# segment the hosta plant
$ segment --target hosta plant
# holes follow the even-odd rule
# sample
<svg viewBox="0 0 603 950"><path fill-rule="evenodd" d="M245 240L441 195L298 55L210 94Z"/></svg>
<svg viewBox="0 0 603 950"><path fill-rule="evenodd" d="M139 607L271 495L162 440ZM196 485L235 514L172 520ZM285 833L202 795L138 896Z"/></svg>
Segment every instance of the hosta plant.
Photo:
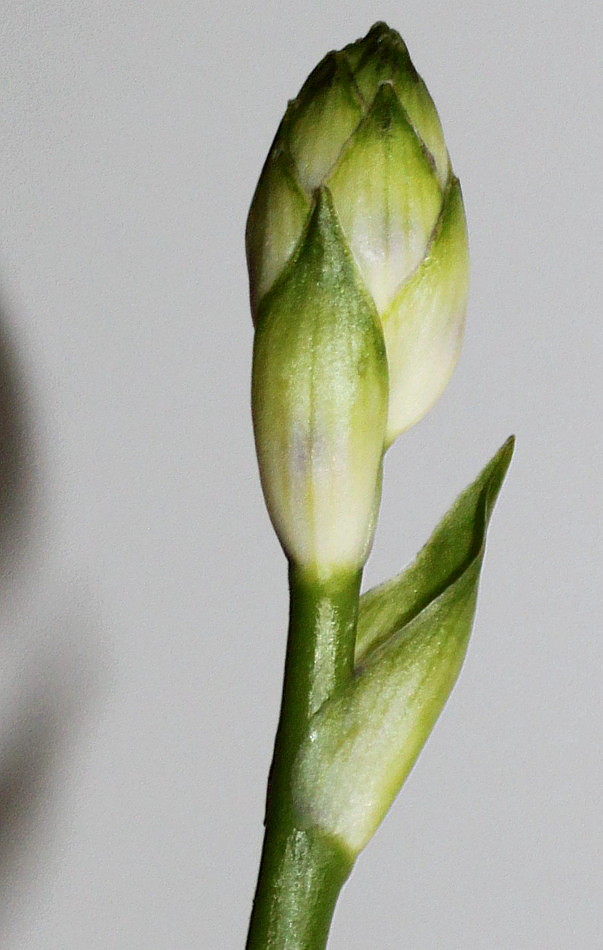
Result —
<svg viewBox="0 0 603 950"><path fill-rule="evenodd" d="M380 22L362 39L324 58L288 106L266 160L250 208L246 236L252 314L255 326L252 380L252 414L261 481L270 517L289 563L290 616L281 711L268 785L265 838L247 945L248 950L320 950L325 947L335 901L357 857L378 826L411 769L458 677L471 631L488 522L513 451L509 439L448 512L414 562L401 575L360 596L362 571L370 550L379 508L384 454L395 439L424 416L445 388L457 361L462 340L468 287L468 242L461 188L453 171L436 108L399 35Z"/></svg>

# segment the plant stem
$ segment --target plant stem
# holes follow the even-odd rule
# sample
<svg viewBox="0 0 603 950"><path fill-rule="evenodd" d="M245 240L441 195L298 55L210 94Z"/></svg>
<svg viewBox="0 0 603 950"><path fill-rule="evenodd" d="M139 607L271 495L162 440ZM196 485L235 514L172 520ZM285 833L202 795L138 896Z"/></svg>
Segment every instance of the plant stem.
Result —
<svg viewBox="0 0 603 950"><path fill-rule="evenodd" d="M281 711L268 785L264 845L246 950L324 950L335 905L340 889L350 872L352 861L334 840L313 829L301 829L292 798L292 769L300 745L306 736L310 719L323 702L347 682L352 674L361 571L320 580L290 565L290 617Z"/></svg>

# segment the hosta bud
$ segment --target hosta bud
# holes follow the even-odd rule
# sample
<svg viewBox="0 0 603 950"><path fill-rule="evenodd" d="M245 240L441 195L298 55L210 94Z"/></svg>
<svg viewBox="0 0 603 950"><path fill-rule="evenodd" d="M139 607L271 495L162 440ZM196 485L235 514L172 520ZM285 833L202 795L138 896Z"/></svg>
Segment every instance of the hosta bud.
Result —
<svg viewBox="0 0 603 950"><path fill-rule="evenodd" d="M263 490L272 520L285 552L294 563L321 577L359 569L365 561L371 543L379 491L388 397L387 362L382 334L372 301L360 279L336 219L327 189L318 192L310 219L289 265L259 306L254 346L252 401L255 438Z"/></svg>
<svg viewBox="0 0 603 950"><path fill-rule="evenodd" d="M441 394L457 362L462 336L468 284L467 232L459 184L452 172L439 120L428 90L412 65L405 45L397 33L380 22L361 40L327 56L313 71L295 100L290 103L270 151L252 202L247 229L247 246L252 308L256 320L265 296L288 269L303 240L314 206L316 188L327 187L332 196L334 213L360 280L374 303L385 339L390 383L386 444L422 417Z"/></svg>

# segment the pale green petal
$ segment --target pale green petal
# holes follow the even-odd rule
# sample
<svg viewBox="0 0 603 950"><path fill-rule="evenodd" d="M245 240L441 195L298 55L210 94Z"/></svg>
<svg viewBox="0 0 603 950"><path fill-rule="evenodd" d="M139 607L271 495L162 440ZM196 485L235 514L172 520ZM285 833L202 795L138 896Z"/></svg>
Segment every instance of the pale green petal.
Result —
<svg viewBox="0 0 603 950"><path fill-rule="evenodd" d="M347 140L358 124L363 114L362 102L346 61L340 54L330 53L319 65L308 78L296 100L291 103L287 118L287 138L289 147L297 168L298 179L309 194L324 181Z"/></svg>
<svg viewBox="0 0 603 950"><path fill-rule="evenodd" d="M421 261L441 209L442 194L432 167L391 86L385 83L380 88L370 111L353 136L328 180L339 218L361 273L380 313L384 311L405 279L414 271Z"/></svg>
<svg viewBox="0 0 603 950"><path fill-rule="evenodd" d="M380 476L388 397L387 368L384 345L373 304L360 280L334 213L327 190L320 193L305 237L283 277L261 303L255 341L252 398L256 443L265 498L276 530L287 555L297 564L311 569L320 576L361 565L368 554L374 522L374 500Z"/></svg>
<svg viewBox="0 0 603 950"><path fill-rule="evenodd" d="M252 312L255 319L259 302L274 283L290 258L301 236L309 214L310 202L296 180L290 159L282 147L275 144L269 154L253 198L246 229L246 245L250 284Z"/></svg>
<svg viewBox="0 0 603 950"><path fill-rule="evenodd" d="M435 164L437 177L441 187L446 186L450 173L450 162L442 128L438 114L430 94L422 79L418 75L410 76L398 74L393 81L394 87L405 110L412 124L421 140L432 157Z"/></svg>
<svg viewBox="0 0 603 950"><path fill-rule="evenodd" d="M435 165L439 182L442 187L446 184L450 171L448 154L439 117L431 96L411 61L406 45L398 33L383 24L376 24L364 40L346 48L354 78L365 100L371 104L381 83L390 82L420 139L431 156Z"/></svg>
<svg viewBox="0 0 603 950"><path fill-rule="evenodd" d="M388 446L401 433L421 419L441 395L456 365L462 344L469 278L469 263L466 224L459 182L454 178L447 190L441 218L427 256L417 271L403 286L382 319L390 373L390 397L387 442Z"/></svg>

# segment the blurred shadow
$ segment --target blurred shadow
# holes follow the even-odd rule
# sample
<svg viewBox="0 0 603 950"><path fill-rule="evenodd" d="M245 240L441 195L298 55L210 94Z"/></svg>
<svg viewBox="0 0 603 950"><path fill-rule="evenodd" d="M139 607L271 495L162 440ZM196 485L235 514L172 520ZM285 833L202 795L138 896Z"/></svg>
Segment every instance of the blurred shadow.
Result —
<svg viewBox="0 0 603 950"><path fill-rule="evenodd" d="M88 707L90 666L80 647L66 636L66 614L63 609L53 622L44 617L46 643L32 658L29 648L12 654L10 664L2 670L0 716L2 720L0 728L0 923L4 924L3 916L17 890L27 883L23 876L36 871L44 851L43 844L52 823L53 806L60 781L58 765L71 744L76 724L82 723L83 697ZM78 636L81 617L77 616Z"/></svg>
<svg viewBox="0 0 603 950"><path fill-rule="evenodd" d="M56 768L85 706L89 709L92 675L90 627L92 623L81 597L65 589L61 570L56 572L58 583L49 583L59 589L44 592L42 605L35 597L49 585L48 577L42 578L52 554L43 530L38 530L43 518L37 462L39 454L33 440L33 401L29 393L24 365L11 338L10 328L18 324L0 293L0 925L4 929L24 895L31 876L43 866L44 845L52 829L52 802L56 788ZM42 566L23 555L43 539Z"/></svg>
<svg viewBox="0 0 603 950"><path fill-rule="evenodd" d="M2 750L2 760L0 764L0 890L10 884L10 873L12 862L21 858L20 841L26 828L31 828L29 822L32 810L38 799L38 794L51 761L56 738L56 724L52 709L37 696L34 704L27 702L20 713L24 720L16 725L7 748Z"/></svg>
<svg viewBox="0 0 603 950"><path fill-rule="evenodd" d="M32 438L31 409L15 346L9 336L10 312L0 291L0 575L1 583L0 592L11 575L11 569L28 540L33 516L34 500L34 454Z"/></svg>

